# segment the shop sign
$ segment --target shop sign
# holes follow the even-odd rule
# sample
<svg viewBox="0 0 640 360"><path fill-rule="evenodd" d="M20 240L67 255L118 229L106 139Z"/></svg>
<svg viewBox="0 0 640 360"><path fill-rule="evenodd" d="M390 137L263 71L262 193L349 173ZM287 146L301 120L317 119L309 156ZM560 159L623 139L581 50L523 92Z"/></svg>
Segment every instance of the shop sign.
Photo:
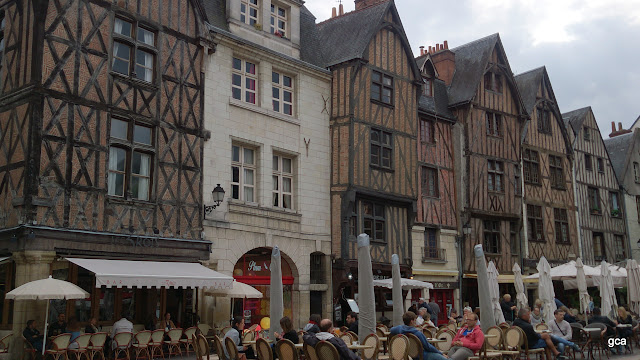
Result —
<svg viewBox="0 0 640 360"><path fill-rule="evenodd" d="M269 265L265 262L262 263L262 265L258 265L255 260L251 260L248 265L247 270L249 272L253 272L268 271L269 269Z"/></svg>
<svg viewBox="0 0 640 360"><path fill-rule="evenodd" d="M458 283L456 282L432 282L433 285L435 289L454 289L458 288Z"/></svg>
<svg viewBox="0 0 640 360"><path fill-rule="evenodd" d="M132 235L130 235L125 238L119 237L112 237L112 244L117 245L126 245L134 247L147 248L158 248L158 239L154 237L147 237Z"/></svg>
<svg viewBox="0 0 640 360"><path fill-rule="evenodd" d="M391 276L381 275L373 275L373 280L383 280L391 278L389 277Z"/></svg>

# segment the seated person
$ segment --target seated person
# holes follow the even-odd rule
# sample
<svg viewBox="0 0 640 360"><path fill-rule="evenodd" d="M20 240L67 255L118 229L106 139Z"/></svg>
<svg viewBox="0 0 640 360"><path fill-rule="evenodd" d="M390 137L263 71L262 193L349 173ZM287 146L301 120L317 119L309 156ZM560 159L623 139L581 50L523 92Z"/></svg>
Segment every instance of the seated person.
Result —
<svg viewBox="0 0 640 360"><path fill-rule="evenodd" d="M222 346L223 344L225 354L227 359L230 358L228 352L226 345L226 338L230 338L236 345L238 352L245 355L249 359L255 359L255 356L252 347L244 345L242 345L241 335L244 329L245 324L243 318L240 316L235 316L232 321L232 328L227 332L222 340Z"/></svg>
<svg viewBox="0 0 640 360"><path fill-rule="evenodd" d="M554 311L554 316L555 318L553 322L549 324L549 328L552 332L551 338L560 353L560 354L564 355L566 346L572 347L577 351L581 351L579 346L570 341L572 338L572 329L569 323L564 319L565 315L564 310L558 309Z"/></svg>
<svg viewBox="0 0 640 360"><path fill-rule="evenodd" d="M593 316L589 319L588 323L591 324L595 323L599 323L603 324L607 326L607 328L605 332L606 336L614 336L616 332L615 329L618 322L610 320L607 316L602 316L601 309L598 307L594 307L593 312Z"/></svg>
<svg viewBox="0 0 640 360"><path fill-rule="evenodd" d="M357 334L358 332L358 325L357 314L352 311L347 314L346 320L346 324L348 328L348 330Z"/></svg>
<svg viewBox="0 0 640 360"><path fill-rule="evenodd" d="M561 355L554 345L550 335L547 333L540 334L536 333L531 323L531 311L527 308L523 308L518 311L518 318L513 322L513 326L517 326L521 328L525 334L525 340L527 343L529 349L533 349L544 348L547 353L547 358L550 358L549 353L550 350L557 359L563 360L567 359L565 356Z"/></svg>
<svg viewBox="0 0 640 360"><path fill-rule="evenodd" d="M416 314L417 314L416 323L417 326L421 326L425 324L425 320L426 316L428 313L426 309L427 308L420 308ZM408 310L409 311L413 312L414 311Z"/></svg>
<svg viewBox="0 0 640 360"><path fill-rule="evenodd" d="M478 319L476 314L473 314L466 319L466 323L457 333L452 342L452 346L448 353L448 357L454 360L466 360L470 357L474 356L475 353L481 349L484 341L484 335L480 327L476 325Z"/></svg>
<svg viewBox="0 0 640 360"><path fill-rule="evenodd" d="M115 349L118 345L115 340L115 335L122 332L129 332L133 333L133 323L129 320L129 316L127 313L123 312L121 319L117 321L113 324L111 335L111 339L113 340L111 344L112 349Z"/></svg>
<svg viewBox="0 0 640 360"><path fill-rule="evenodd" d="M85 328L85 333L89 333L93 334L99 332L99 330L97 326L97 318L93 317L89 319L89 323L88 324Z"/></svg>
<svg viewBox="0 0 640 360"><path fill-rule="evenodd" d="M457 312L455 309L451 309L450 315L448 319L449 319L449 323L457 324L456 325L456 327L459 323L463 322L463 318L460 314L459 316Z"/></svg>
<svg viewBox="0 0 640 360"><path fill-rule="evenodd" d="M533 311L530 316L531 321L530 321L532 325L536 325L544 322L543 319L541 311L541 308L537 306L536 305L533 309Z"/></svg>
<svg viewBox="0 0 640 360"><path fill-rule="evenodd" d="M291 319L287 315L280 320L280 325L282 329L282 333L274 332L274 335L277 340L287 339L288 340L295 344L299 343L299 338L297 332L293 328Z"/></svg>
<svg viewBox="0 0 640 360"><path fill-rule="evenodd" d="M305 326L303 329L304 332L311 332L316 333L320 331L319 326L318 327L320 320L321 322L321 316L318 314L312 314L309 318L309 322Z"/></svg>
<svg viewBox="0 0 640 360"><path fill-rule="evenodd" d="M23 332L24 337L38 353L42 352L43 341L43 337L40 333L36 328L37 324L35 320L28 320L27 325Z"/></svg>
<svg viewBox="0 0 640 360"><path fill-rule="evenodd" d="M471 314L475 314L474 313L471 307L468 306L463 309L463 322L466 322L466 320ZM476 326L481 326L480 320L478 318Z"/></svg>
<svg viewBox="0 0 640 360"><path fill-rule="evenodd" d="M562 306L564 307L560 308L564 313L564 319L568 324L577 322L577 320L576 318L566 306Z"/></svg>
<svg viewBox="0 0 640 360"><path fill-rule="evenodd" d="M423 360L443 360L447 358L437 349L433 345L429 344L426 338L420 330L416 328L416 320L417 316L411 312L405 312L402 317L404 325L399 325L394 327L390 329L390 337L400 334L412 334L416 336L421 341L423 348Z"/></svg>
<svg viewBox="0 0 640 360"><path fill-rule="evenodd" d="M78 322L75 317L71 317L68 324L67 329L71 334L68 347L70 349L78 349L79 345L79 344L74 340L81 335L80 329L80 325Z"/></svg>
<svg viewBox="0 0 640 360"><path fill-rule="evenodd" d="M314 347L321 341L327 341L337 348L341 360L360 360L360 356L349 350L343 340L333 335L333 325L330 319L324 319L320 321L319 329L320 327L320 332L316 333L308 333L303 336L303 342L310 346Z"/></svg>
<svg viewBox="0 0 640 360"><path fill-rule="evenodd" d="M66 330L67 325L65 319L66 321L66 316L63 312L58 315L58 321L50 325L48 332L48 337L51 337L59 335L67 332L67 328Z"/></svg>

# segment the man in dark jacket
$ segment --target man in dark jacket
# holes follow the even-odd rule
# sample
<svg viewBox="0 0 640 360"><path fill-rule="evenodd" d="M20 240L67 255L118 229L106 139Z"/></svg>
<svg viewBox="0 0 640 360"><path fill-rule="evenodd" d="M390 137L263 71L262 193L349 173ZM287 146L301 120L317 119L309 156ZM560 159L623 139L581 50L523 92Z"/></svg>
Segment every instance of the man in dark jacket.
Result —
<svg viewBox="0 0 640 360"><path fill-rule="evenodd" d="M517 308L515 304L511 301L511 296L510 294L506 294L503 296L503 300L500 304L505 320L509 322L513 322L514 318L514 314L517 310Z"/></svg>
<svg viewBox="0 0 640 360"><path fill-rule="evenodd" d="M358 334L358 325L357 314L352 311L347 314L346 321L347 326L349 330L350 331L355 333Z"/></svg>
<svg viewBox="0 0 640 360"><path fill-rule="evenodd" d="M518 318L513 322L513 326L517 326L521 328L525 334L525 336L529 349L533 349L544 348L547 353L547 358L550 358L549 351L551 351L556 359L563 360L568 359L562 355L558 356L560 353L554 345L549 334L545 333L540 334L536 333L530 322L530 310L527 308L521 308L518 313Z"/></svg>
<svg viewBox="0 0 640 360"><path fill-rule="evenodd" d="M597 323L601 323L607 326L606 335L608 336L612 336L616 334L616 330L617 322L611 320L606 316L602 316L600 308L595 307L593 311L593 316L589 319L588 323L590 324Z"/></svg>
<svg viewBox="0 0 640 360"><path fill-rule="evenodd" d="M58 316L58 321L50 325L48 332L48 337L56 336L67 332L66 327L67 326L66 321L66 317L65 313L60 313Z"/></svg>
<svg viewBox="0 0 640 360"><path fill-rule="evenodd" d="M327 341L333 345L338 351L341 360L360 360L360 357L349 349L342 339L334 336L331 332L333 325L330 319L324 319L320 321L319 329L320 327L320 332L316 334L312 333L308 333L303 336L303 342L313 347L315 347L321 340Z"/></svg>
<svg viewBox="0 0 640 360"><path fill-rule="evenodd" d="M36 349L38 353L42 352L43 341L43 337L40 333L36 328L37 324L35 320L28 320L27 325L23 332L24 338L32 345L34 349Z"/></svg>

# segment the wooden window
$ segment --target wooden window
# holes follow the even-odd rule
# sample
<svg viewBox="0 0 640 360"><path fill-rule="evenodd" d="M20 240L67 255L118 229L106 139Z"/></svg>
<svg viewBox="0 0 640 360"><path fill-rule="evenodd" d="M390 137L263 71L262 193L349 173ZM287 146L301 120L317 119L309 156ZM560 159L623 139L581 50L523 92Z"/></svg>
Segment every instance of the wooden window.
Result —
<svg viewBox="0 0 640 360"><path fill-rule="evenodd" d="M486 129L487 135L501 137L503 133L502 126L502 118L500 114L490 112L486 112Z"/></svg>
<svg viewBox="0 0 640 360"><path fill-rule="evenodd" d="M515 191L515 195L522 195L522 189L521 174L520 170L519 165L515 164L514 167L514 183L515 181L514 187Z"/></svg>
<svg viewBox="0 0 640 360"><path fill-rule="evenodd" d="M428 259L438 259L439 257L438 251L437 236L437 229L426 228L424 234L424 257Z"/></svg>
<svg viewBox="0 0 640 360"><path fill-rule="evenodd" d="M592 171L592 158L590 154L584 154L585 168L588 171Z"/></svg>
<svg viewBox="0 0 640 360"><path fill-rule="evenodd" d="M593 187L588 187L588 198L590 210L591 215L592 214L599 215L601 214L601 210L599 192L597 188Z"/></svg>
<svg viewBox="0 0 640 360"><path fill-rule="evenodd" d="M538 121L538 131L542 133L549 134L551 134L552 130L551 129L551 112L543 107L539 107L537 113Z"/></svg>
<svg viewBox="0 0 640 360"><path fill-rule="evenodd" d="M422 169L422 192L423 196L438 198L439 196L439 187L438 170L435 168L423 166Z"/></svg>
<svg viewBox="0 0 640 360"><path fill-rule="evenodd" d="M259 15L259 5L258 0L242 0L241 3L241 19L240 17L241 22L254 26L258 23Z"/></svg>
<svg viewBox="0 0 640 360"><path fill-rule="evenodd" d="M533 150L525 149L523 155L523 167L524 179L526 183L540 185L540 175L539 156L538 152Z"/></svg>
<svg viewBox="0 0 640 360"><path fill-rule="evenodd" d="M155 152L153 128L149 125L118 118L111 118L108 184L108 194L112 196L124 197L148 201L151 193L152 180L153 156Z"/></svg>
<svg viewBox="0 0 640 360"><path fill-rule="evenodd" d="M363 232L370 236L371 241L380 242L385 242L386 237L385 216L385 208L384 204L370 201L362 201L363 223Z"/></svg>
<svg viewBox="0 0 640 360"><path fill-rule="evenodd" d="M423 119L421 119L420 124L420 138L421 142L426 143L435 143L435 126L434 122L429 120Z"/></svg>
<svg viewBox="0 0 640 360"><path fill-rule="evenodd" d="M549 157L550 179L551 187L554 188L563 190L566 189L563 166L563 159L562 157L550 155Z"/></svg>
<svg viewBox="0 0 640 360"><path fill-rule="evenodd" d="M272 74L272 98L273 110L280 113L291 116L293 115L294 87L292 77L273 71Z"/></svg>
<svg viewBox="0 0 640 360"><path fill-rule="evenodd" d="M503 179L504 170L503 166L503 162L499 161L492 160L488 160L488 190L496 192L504 192Z"/></svg>
<svg viewBox="0 0 640 360"><path fill-rule="evenodd" d="M634 179L636 183L640 183L640 166L638 162L634 162L633 165L634 175Z"/></svg>
<svg viewBox="0 0 640 360"><path fill-rule="evenodd" d="M370 137L370 161L371 165L388 169L392 169L393 162L392 161L393 147L392 138L392 134L378 129L371 129Z"/></svg>
<svg viewBox="0 0 640 360"><path fill-rule="evenodd" d="M292 209L293 205L292 203L294 190L293 185L294 173L293 168L294 160L289 157L277 155L273 155L273 173L272 177L273 181L272 200L272 206L288 209Z"/></svg>
<svg viewBox="0 0 640 360"><path fill-rule="evenodd" d="M353 206L352 212L349 221L349 234L352 238L354 241L359 234L358 231L359 228L358 223L358 208L359 204L357 201Z"/></svg>
<svg viewBox="0 0 640 360"><path fill-rule="evenodd" d="M585 141L590 141L591 139L590 129L586 126L583 129L583 137Z"/></svg>
<svg viewBox="0 0 640 360"><path fill-rule="evenodd" d="M604 160L601 158L597 158L597 162L598 172L600 173L604 173Z"/></svg>
<svg viewBox="0 0 640 360"><path fill-rule="evenodd" d="M541 206L527 204L527 213L528 229L529 241L540 242L545 242L543 220L543 212Z"/></svg>
<svg viewBox="0 0 640 360"><path fill-rule="evenodd" d="M610 197L610 201L611 215L613 217L622 217L622 210L620 206L620 202L619 193L617 192L611 192L609 193Z"/></svg>
<svg viewBox="0 0 640 360"><path fill-rule="evenodd" d="M256 175L257 160L255 154L257 150L240 145L233 144L232 147L232 177L231 181L232 193L232 198L242 200L249 202L255 202L256 180Z"/></svg>
<svg viewBox="0 0 640 360"><path fill-rule="evenodd" d="M510 224L510 247L511 255L518 255L520 251L519 240L518 222L512 221L508 224Z"/></svg>
<svg viewBox="0 0 640 360"><path fill-rule="evenodd" d="M271 33L277 36L286 38L288 34L287 33L288 23L287 16L287 9L281 6L272 3L271 6L270 29Z"/></svg>
<svg viewBox="0 0 640 360"><path fill-rule="evenodd" d="M625 260L626 260L627 256L626 255L626 248L624 240L624 236L620 235L614 235L615 257L615 262L619 262Z"/></svg>
<svg viewBox="0 0 640 360"><path fill-rule="evenodd" d="M638 222L640 222L640 196L636 196L636 206Z"/></svg>
<svg viewBox="0 0 640 360"><path fill-rule="evenodd" d="M116 17L114 22L113 39L113 49L112 70L116 72L128 76L132 76L143 81L151 83L154 79L155 60L157 52L155 45L155 32L132 21L125 20Z"/></svg>
<svg viewBox="0 0 640 360"><path fill-rule="evenodd" d="M234 57L233 60L232 85L232 98L256 105L257 93L257 83L258 79L257 75L256 64Z"/></svg>
<svg viewBox="0 0 640 360"><path fill-rule="evenodd" d="M495 254L500 254L500 221L495 221L486 220L483 222L484 228L484 248L486 253Z"/></svg>
<svg viewBox="0 0 640 360"><path fill-rule="evenodd" d="M555 230L556 243L565 244L570 244L569 229L567 210L566 209L554 208L554 212Z"/></svg>
<svg viewBox="0 0 640 360"><path fill-rule="evenodd" d="M427 77L423 77L423 92L422 92L424 96L431 97L433 96L433 81L431 78Z"/></svg>
<svg viewBox="0 0 640 360"><path fill-rule="evenodd" d="M488 71L484 76L484 84L485 90L488 90L493 91L498 93L502 93L502 76L498 73L490 71Z"/></svg>
<svg viewBox="0 0 640 360"><path fill-rule="evenodd" d="M393 78L390 76L382 73L378 71L372 70L371 100L379 101L385 104L393 105L393 88L394 90Z"/></svg>
<svg viewBox="0 0 640 360"><path fill-rule="evenodd" d="M605 245L602 233L593 233L593 250L594 260L596 261L600 261L605 260L606 256L606 252Z"/></svg>

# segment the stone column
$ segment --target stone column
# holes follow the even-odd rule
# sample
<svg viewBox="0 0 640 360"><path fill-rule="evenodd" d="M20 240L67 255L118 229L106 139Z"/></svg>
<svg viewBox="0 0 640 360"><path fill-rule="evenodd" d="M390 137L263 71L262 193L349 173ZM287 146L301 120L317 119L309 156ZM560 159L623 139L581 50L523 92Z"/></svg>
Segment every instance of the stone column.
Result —
<svg viewBox="0 0 640 360"><path fill-rule="evenodd" d="M50 266L56 255L55 251L23 251L13 253L13 259L16 265L15 276L15 288L31 281L43 279L47 278L50 273ZM13 339L13 344L11 348L10 358L15 360L22 358L23 341L21 335L26 325L27 320L33 319L37 321L39 329L43 330L45 317L46 305L46 301L42 300L19 300L14 302L13 313L13 325L12 330L14 334Z"/></svg>

